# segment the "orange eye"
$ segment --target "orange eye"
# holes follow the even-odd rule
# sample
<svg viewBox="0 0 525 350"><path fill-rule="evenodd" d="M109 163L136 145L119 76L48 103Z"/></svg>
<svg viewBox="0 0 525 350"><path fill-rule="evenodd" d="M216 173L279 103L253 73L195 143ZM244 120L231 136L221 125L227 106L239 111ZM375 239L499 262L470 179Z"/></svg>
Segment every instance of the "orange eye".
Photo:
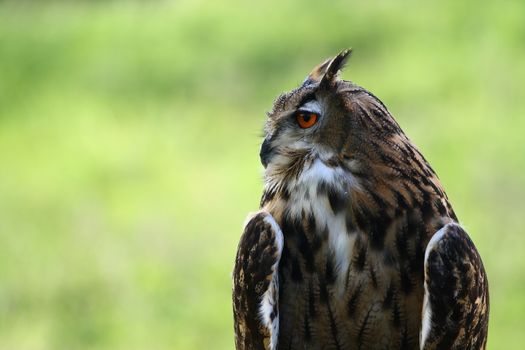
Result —
<svg viewBox="0 0 525 350"><path fill-rule="evenodd" d="M296 119L299 126L304 129L312 127L317 121L318 117L318 114L309 112L298 112L296 115Z"/></svg>

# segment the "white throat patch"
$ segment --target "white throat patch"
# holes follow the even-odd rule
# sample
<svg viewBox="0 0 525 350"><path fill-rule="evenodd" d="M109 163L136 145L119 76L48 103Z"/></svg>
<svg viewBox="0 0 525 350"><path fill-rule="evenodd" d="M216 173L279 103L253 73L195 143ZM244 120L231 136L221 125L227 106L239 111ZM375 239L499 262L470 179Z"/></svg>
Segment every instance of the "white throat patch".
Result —
<svg viewBox="0 0 525 350"><path fill-rule="evenodd" d="M328 253L333 257L334 265L334 272L337 277L336 284L339 290L343 293L356 235L352 232L347 232L346 211L334 212L326 191L320 191L319 186L325 186L332 191L336 191L350 202L351 189L359 189L359 184L356 178L339 166L332 167L328 166L320 158L316 158L313 162L307 165L298 178L290 187L290 197L288 205L288 210L291 217L300 221L306 216L314 215L318 233L328 231Z"/></svg>

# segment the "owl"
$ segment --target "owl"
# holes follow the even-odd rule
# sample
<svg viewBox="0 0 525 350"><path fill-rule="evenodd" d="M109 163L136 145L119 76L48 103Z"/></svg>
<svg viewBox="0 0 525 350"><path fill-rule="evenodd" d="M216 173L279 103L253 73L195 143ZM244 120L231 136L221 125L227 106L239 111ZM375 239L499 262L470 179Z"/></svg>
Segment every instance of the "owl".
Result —
<svg viewBox="0 0 525 350"><path fill-rule="evenodd" d="M264 187L259 211L248 217L238 247L233 274L233 300L235 343L237 349L484 349L486 345L489 309L488 282L480 256L464 228L460 225L439 179L424 157L407 137L382 102L367 90L340 78L340 73L351 51L346 50L314 68L299 87L278 97L268 115L260 156L264 169Z"/></svg>

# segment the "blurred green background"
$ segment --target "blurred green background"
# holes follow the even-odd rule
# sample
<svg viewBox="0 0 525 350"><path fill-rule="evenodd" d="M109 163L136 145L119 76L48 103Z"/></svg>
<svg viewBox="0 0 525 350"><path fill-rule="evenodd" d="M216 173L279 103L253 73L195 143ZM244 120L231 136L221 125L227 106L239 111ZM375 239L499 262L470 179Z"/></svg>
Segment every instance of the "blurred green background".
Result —
<svg viewBox="0 0 525 350"><path fill-rule="evenodd" d="M230 298L230 273L245 214L257 209L262 185L258 150L264 117L276 95L297 85L315 64L349 46L356 50L343 76L365 87L381 98L440 175L457 213L481 252L491 283L490 349L521 349L525 340L525 224L525 1L404 1L331 1L326 3L310 1L180 1L106 2L1 2L0 12L0 349L233 349L233 337Z"/></svg>

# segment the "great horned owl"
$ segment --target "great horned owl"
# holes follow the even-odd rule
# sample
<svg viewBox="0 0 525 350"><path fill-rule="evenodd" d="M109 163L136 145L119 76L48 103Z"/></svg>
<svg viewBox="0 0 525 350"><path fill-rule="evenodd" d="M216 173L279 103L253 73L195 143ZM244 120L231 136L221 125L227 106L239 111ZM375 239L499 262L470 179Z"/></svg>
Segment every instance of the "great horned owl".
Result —
<svg viewBox="0 0 525 350"><path fill-rule="evenodd" d="M339 73L350 54L347 50L315 67L300 87L278 97L268 117L260 157L265 169L265 183L259 211L249 218L239 243L233 275L233 300L236 349L482 349L486 346L489 308L487 279L481 259L473 243L460 225L437 176L423 156L408 138L380 100L365 89L339 78Z"/></svg>

